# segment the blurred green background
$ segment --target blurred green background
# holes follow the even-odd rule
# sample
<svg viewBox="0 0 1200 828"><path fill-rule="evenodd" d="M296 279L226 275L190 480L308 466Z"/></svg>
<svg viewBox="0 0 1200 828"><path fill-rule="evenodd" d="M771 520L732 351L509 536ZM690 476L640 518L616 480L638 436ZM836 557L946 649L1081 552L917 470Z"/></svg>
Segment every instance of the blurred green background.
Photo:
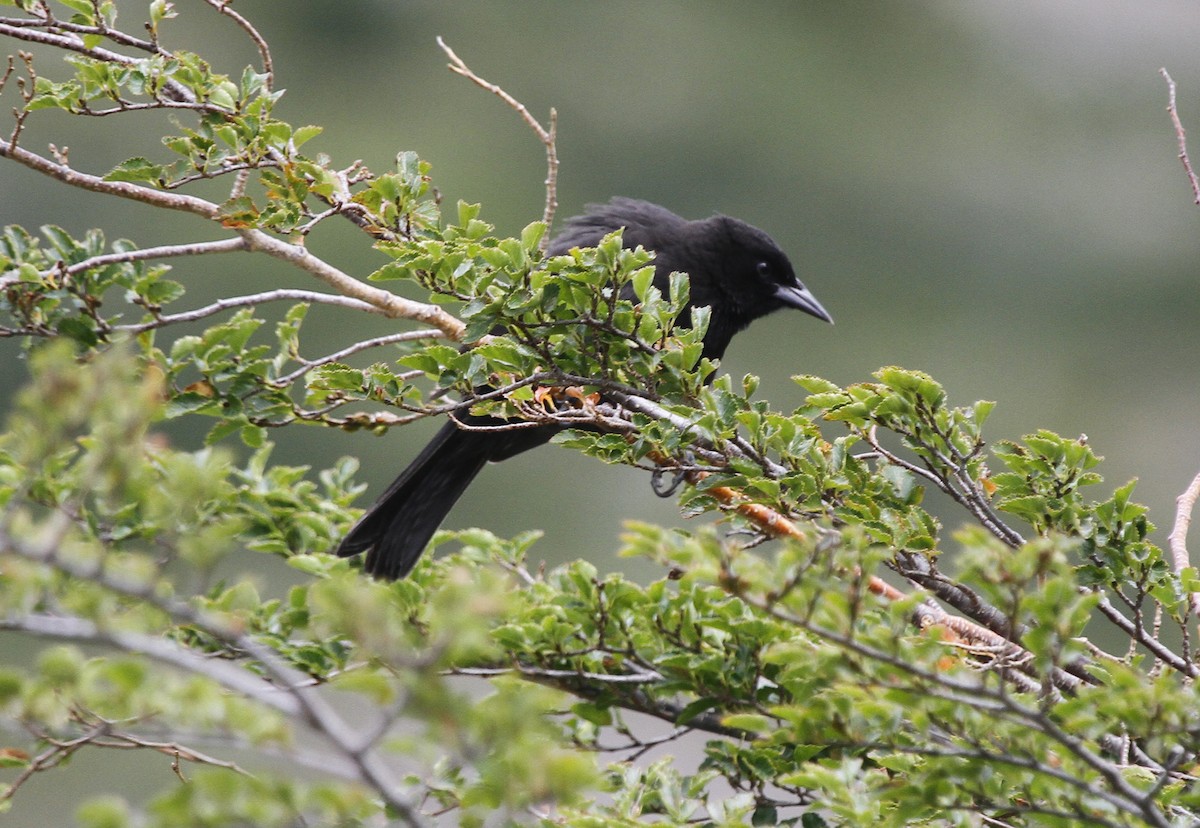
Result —
<svg viewBox="0 0 1200 828"><path fill-rule="evenodd" d="M776 314L737 339L722 370L761 375L760 394L786 410L804 398L789 376L802 372L853 383L885 363L927 370L946 386L953 401L998 400L990 427L993 441L1048 427L1071 437L1084 432L1105 460L1098 498L1135 475L1164 542L1176 496L1200 468L1198 350L1200 219L1179 162L1159 67L1166 66L1180 84L1180 112L1200 140L1200 12L1192 2L916 0L900 3L680 0L645 3L239 0L236 5L273 43L284 120L327 127L307 149L384 172L400 150L414 150L433 164L433 180L451 206L458 199L483 202L483 217L508 235L541 216L544 170L543 149L516 116L493 97L447 71L434 39L439 34L481 75L503 86L543 119L551 105L559 110L560 217L615 194L651 199L691 218L724 211L770 231L838 322L833 328L797 314ZM480 525L505 534L540 526L549 535L534 551L552 561L583 555L604 556L615 546L622 518L678 521L674 504L653 498L645 475L549 447L486 471L452 515L449 526ZM72 190L0 161L0 224L60 224L77 235L93 225L143 245L219 237L202 222ZM22 140L28 148L69 144L74 167L102 172L135 153L165 158L157 139L167 128L152 114L78 123L58 113L38 112ZM376 436L300 427L278 433L275 460L324 467L343 454L361 455L368 502L417 451L434 423ZM281 286L318 288L301 274L266 259L239 254L177 265L195 306L219 295ZM234 77L257 55L238 29L196 0L179 0L180 19L166 24L165 44L197 51ZM311 246L347 272L365 275L385 261L358 231L329 222ZM360 316L314 313L305 347L315 356L395 325ZM18 342L0 341L0 404L25 375ZM196 444L209 422L172 434L183 445ZM937 507L951 527L963 520L954 510ZM43 74L62 77L52 58L41 63ZM137 23L145 4L121 4Z"/></svg>

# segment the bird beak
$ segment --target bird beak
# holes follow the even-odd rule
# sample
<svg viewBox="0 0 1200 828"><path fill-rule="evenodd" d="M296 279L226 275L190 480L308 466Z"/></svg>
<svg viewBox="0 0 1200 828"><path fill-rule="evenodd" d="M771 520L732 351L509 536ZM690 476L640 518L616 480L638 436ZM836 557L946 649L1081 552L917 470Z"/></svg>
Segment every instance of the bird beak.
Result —
<svg viewBox="0 0 1200 828"><path fill-rule="evenodd" d="M778 285L773 296L786 307L794 308L800 310L826 322L833 323L832 317L810 291L800 284L796 283L789 285Z"/></svg>

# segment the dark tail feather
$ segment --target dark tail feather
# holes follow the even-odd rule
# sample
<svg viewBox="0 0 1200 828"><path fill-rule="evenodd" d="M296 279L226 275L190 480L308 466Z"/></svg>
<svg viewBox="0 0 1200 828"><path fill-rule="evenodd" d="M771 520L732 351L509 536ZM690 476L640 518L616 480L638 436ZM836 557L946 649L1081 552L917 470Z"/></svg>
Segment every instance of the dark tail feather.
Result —
<svg viewBox="0 0 1200 828"><path fill-rule="evenodd" d="M402 578L415 566L430 539L450 510L489 458L491 433L460 430L452 421L446 423L421 453L390 486L343 540L336 551L339 556L346 557L366 551L365 570L375 576L392 580Z"/></svg>

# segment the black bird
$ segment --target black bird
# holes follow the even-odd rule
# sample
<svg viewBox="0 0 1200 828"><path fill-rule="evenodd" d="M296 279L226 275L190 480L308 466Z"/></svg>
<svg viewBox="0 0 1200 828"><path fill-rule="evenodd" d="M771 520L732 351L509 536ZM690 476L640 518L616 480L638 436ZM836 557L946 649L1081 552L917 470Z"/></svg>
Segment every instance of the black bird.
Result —
<svg viewBox="0 0 1200 828"><path fill-rule="evenodd" d="M704 339L703 356L714 360L722 357L733 336L756 319L782 308L794 308L831 323L831 316L797 278L786 255L765 232L724 214L690 222L656 204L628 198L615 198L606 204L589 205L585 213L568 220L563 231L549 244L548 255L560 255L576 247L593 247L610 232L623 228L623 246L654 250L654 284L665 294L670 273L680 271L690 275L690 300L678 318L684 323L691 320L691 307L711 307L710 320ZM388 579L402 578L413 568L434 532L486 462L499 462L548 441L559 429L553 426L501 431L467 431L449 421L344 538L336 551L340 557L366 552L365 568L369 574ZM463 415L458 418L469 425L501 424L495 417Z"/></svg>

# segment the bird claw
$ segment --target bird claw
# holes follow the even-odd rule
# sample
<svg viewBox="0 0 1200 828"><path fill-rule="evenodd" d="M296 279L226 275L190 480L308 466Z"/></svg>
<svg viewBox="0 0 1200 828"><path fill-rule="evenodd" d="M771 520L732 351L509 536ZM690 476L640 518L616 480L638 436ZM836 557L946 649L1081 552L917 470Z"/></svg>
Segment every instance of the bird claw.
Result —
<svg viewBox="0 0 1200 828"><path fill-rule="evenodd" d="M665 498L672 496L678 489L684 480L686 474L679 470L672 470L670 479L663 483L668 470L660 468L653 471L651 475L651 488L658 497Z"/></svg>
<svg viewBox="0 0 1200 828"><path fill-rule="evenodd" d="M658 497L665 498L672 496L687 479L687 471L683 468L677 467L673 469L658 467L651 474L651 488ZM693 458L689 452L685 459L685 465L690 466L693 462ZM664 483L664 479L669 471L670 479Z"/></svg>

